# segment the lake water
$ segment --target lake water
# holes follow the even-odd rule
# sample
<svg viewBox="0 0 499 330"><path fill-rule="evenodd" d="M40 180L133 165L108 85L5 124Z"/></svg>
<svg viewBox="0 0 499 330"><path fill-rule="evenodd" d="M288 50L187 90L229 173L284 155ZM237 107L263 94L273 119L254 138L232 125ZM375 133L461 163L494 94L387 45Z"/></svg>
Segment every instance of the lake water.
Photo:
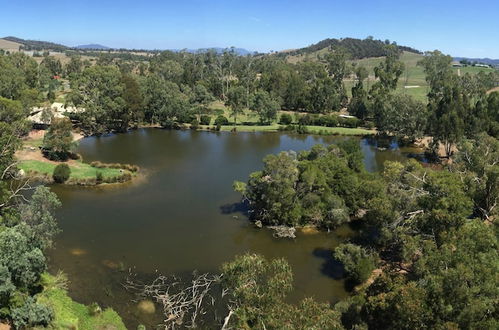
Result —
<svg viewBox="0 0 499 330"><path fill-rule="evenodd" d="M295 240L275 239L269 230L255 228L236 207L241 197L232 191L232 181L237 180L246 181L249 173L262 168L262 159L265 155L285 150L305 150L318 143L331 144L346 137L290 135L278 133L222 133L142 129L123 134L85 138L80 142L79 151L87 163L94 160L136 164L141 167L142 177L129 184L88 188L64 186L52 186L64 205L57 214L63 232L56 238L56 248L50 252L50 271L64 270L70 280L69 293L75 300L86 304L96 302L103 306L110 306L117 310L131 329L140 323L151 325L159 322L158 317L142 315L121 285L129 267L139 274L188 274L195 270L202 272L217 272L222 263L231 260L234 256L248 251L261 254L269 258L284 257L289 261L294 273L294 291L290 298L291 302L310 295L320 301L333 303L347 296L341 276L341 268L331 259L331 250L352 233L348 226L331 233L307 234L299 233ZM356 138L362 146L366 168L370 171L381 170L385 160L404 160L411 150L402 150L393 146L381 152L366 140Z"/></svg>

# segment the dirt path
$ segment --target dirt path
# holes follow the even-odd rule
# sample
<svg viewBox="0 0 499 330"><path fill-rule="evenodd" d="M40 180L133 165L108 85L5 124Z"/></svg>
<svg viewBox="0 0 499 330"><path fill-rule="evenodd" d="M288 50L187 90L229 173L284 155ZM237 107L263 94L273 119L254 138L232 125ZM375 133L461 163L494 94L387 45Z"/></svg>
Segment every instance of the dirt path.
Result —
<svg viewBox="0 0 499 330"><path fill-rule="evenodd" d="M499 92L499 87L495 87L495 88L490 89L492 90L487 91L487 94L489 94L493 92Z"/></svg>
<svg viewBox="0 0 499 330"><path fill-rule="evenodd" d="M22 149L18 150L15 154L16 159L20 161L30 160L34 160L49 163L56 164L61 163L54 161L50 160L44 157L40 149L41 148L36 147L37 144L41 144L46 131L44 130L33 130L29 132L29 133L27 138L23 140L23 145ZM73 132L73 140L78 141L84 137L81 133ZM76 161L71 159L66 162L68 165L79 166L79 163Z"/></svg>

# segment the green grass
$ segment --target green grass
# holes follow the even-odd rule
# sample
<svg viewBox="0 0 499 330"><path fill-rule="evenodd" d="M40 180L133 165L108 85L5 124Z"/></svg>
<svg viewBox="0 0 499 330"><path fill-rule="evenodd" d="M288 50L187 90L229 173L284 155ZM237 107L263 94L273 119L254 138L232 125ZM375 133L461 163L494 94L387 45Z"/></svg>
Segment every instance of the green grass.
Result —
<svg viewBox="0 0 499 330"><path fill-rule="evenodd" d="M369 135L376 134L376 130L370 130L362 128L356 128L336 127L332 127L312 126L306 126L307 129L310 133L315 134L320 134L343 135Z"/></svg>
<svg viewBox="0 0 499 330"><path fill-rule="evenodd" d="M462 75L468 73L472 74L476 74L480 72L490 73L498 70L491 68L478 67L466 66L468 67L454 68L453 67L453 71L457 73L458 69L460 70L461 74Z"/></svg>
<svg viewBox="0 0 499 330"><path fill-rule="evenodd" d="M120 176L121 174L120 169L104 168L100 169L93 167L88 164L79 162L75 165L70 165L71 172L70 179L81 179L96 178L96 172L98 171L102 172L103 178ZM27 173L31 171L36 173L43 174L52 175L53 171L57 164L45 162L37 160L24 160L26 161L21 161L18 165L19 168L24 170Z"/></svg>
<svg viewBox="0 0 499 330"><path fill-rule="evenodd" d="M360 128L331 127L315 126L305 126L310 134L338 135L368 135L375 134L377 131ZM277 132L281 125L275 124L270 125L239 125L235 126L238 132ZM235 127L232 125L228 125L224 126L221 126L221 131L230 131ZM200 126L204 129L209 129L209 126Z"/></svg>
<svg viewBox="0 0 499 330"><path fill-rule="evenodd" d="M280 126L275 120L271 125L260 125L258 116L255 112L245 109L243 113L237 116L237 125L235 126L238 132L277 132ZM360 128L330 127L315 126L306 126L310 134L350 135L364 135L375 134L377 131ZM233 117L230 116L230 109L221 102L217 101L212 103L211 108L223 111L225 116L229 119L230 124L228 125L221 126L221 131L231 131L234 127ZM305 115L306 113L295 112L291 111L279 111L277 117L278 118L284 113L291 114L293 117ZM202 125L200 127L207 130L211 127ZM215 118L213 115L211 123L213 125Z"/></svg>
<svg viewBox="0 0 499 330"><path fill-rule="evenodd" d="M57 329L79 329L83 330L126 329L125 325L120 317L115 311L110 308L106 308L101 312L95 315L91 315L87 306L73 301L67 294L66 290L57 284L57 277L45 273L42 277L42 282L45 290L37 296L38 302L42 303L51 307L54 312L54 319L48 328Z"/></svg>

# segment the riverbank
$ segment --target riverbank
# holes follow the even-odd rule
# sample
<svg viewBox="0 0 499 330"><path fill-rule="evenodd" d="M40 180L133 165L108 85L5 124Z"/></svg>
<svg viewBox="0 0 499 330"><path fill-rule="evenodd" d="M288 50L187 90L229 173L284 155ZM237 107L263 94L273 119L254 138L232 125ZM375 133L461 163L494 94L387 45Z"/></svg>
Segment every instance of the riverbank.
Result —
<svg viewBox="0 0 499 330"><path fill-rule="evenodd" d="M306 125L302 126L307 134L322 135L337 135L358 136L373 135L377 133L375 130L370 130L362 128L331 127L317 126ZM235 127L237 132L286 132L286 130L281 130L284 126L276 124L270 125L236 125L238 126L231 125L221 126L220 131L232 131ZM210 130L210 126L199 126L204 130Z"/></svg>
<svg viewBox="0 0 499 330"><path fill-rule="evenodd" d="M15 157L18 163L17 166L21 171L21 175L40 181L48 183L53 183L52 175L56 166L63 163L67 164L71 171L70 177L64 184L73 185L92 186L100 184L117 183L123 183L132 180L138 171L138 167L126 164L106 164L98 162L94 162L90 164L84 163L82 159L70 159L64 162L59 162L48 159L41 153L41 147L45 131L41 130L32 130L23 142L23 146L20 150L16 152ZM78 141L84 136L73 132L74 140Z"/></svg>
<svg viewBox="0 0 499 330"><path fill-rule="evenodd" d="M67 280L65 275L61 273L54 276L46 273L42 275L41 283L44 289L37 297L38 302L50 307L54 313L54 317L50 325L55 329L108 329L125 330L126 328L121 318L113 309L109 308L101 309L101 307L95 303L87 306L79 303L73 300L68 296L67 287Z"/></svg>

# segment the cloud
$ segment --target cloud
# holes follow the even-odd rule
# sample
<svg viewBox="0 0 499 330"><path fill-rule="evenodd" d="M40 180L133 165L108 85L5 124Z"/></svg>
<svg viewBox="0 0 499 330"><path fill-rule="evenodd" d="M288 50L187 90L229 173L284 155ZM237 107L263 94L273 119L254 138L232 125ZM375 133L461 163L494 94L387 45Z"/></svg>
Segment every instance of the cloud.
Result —
<svg viewBox="0 0 499 330"><path fill-rule="evenodd" d="M255 22L261 22L262 20L260 18L251 16L250 15L249 19Z"/></svg>

